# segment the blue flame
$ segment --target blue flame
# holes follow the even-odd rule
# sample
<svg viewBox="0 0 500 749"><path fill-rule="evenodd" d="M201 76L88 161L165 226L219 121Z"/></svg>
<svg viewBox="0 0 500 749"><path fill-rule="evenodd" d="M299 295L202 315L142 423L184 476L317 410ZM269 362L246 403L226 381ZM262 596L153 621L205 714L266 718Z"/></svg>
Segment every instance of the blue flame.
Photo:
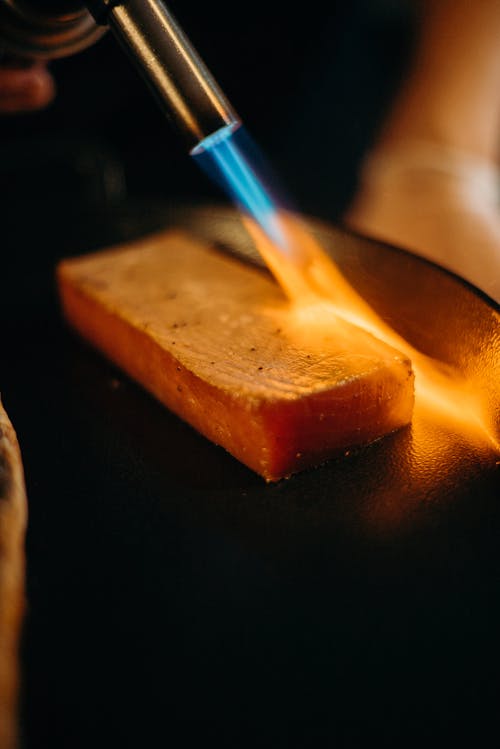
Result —
<svg viewBox="0 0 500 749"><path fill-rule="evenodd" d="M239 121L223 127L204 139L190 153L210 178L223 190L240 209L251 217L263 230L270 239L282 249L286 251L287 242L279 218L280 211L283 207L283 198L278 200L275 188L276 179L269 171L255 145Z"/></svg>

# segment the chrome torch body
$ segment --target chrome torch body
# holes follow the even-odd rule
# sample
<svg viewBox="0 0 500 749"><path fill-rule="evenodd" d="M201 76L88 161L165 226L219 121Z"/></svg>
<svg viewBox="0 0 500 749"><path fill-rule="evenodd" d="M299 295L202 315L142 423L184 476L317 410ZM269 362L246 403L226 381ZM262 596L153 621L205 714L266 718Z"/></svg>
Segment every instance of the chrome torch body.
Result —
<svg viewBox="0 0 500 749"><path fill-rule="evenodd" d="M107 16L107 23L121 45L130 56L164 112L183 135L190 150L207 137L223 128L237 126L239 118L213 77L173 16L163 3L158 0L128 0L110 7Z"/></svg>
<svg viewBox="0 0 500 749"><path fill-rule="evenodd" d="M64 57L78 52L94 43L109 29L129 56L155 97L163 111L181 133L189 150L197 146L202 140L223 128L237 128L240 119L170 11L161 0L88 0L84 3L77 0L0 0L0 50L7 54L30 58L47 59Z"/></svg>

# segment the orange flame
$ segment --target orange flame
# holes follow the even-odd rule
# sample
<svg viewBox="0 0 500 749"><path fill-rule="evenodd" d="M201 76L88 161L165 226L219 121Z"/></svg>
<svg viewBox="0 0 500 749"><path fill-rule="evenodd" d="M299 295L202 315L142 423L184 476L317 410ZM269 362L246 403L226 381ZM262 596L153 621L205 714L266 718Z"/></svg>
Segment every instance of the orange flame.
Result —
<svg viewBox="0 0 500 749"><path fill-rule="evenodd" d="M276 246L256 223L244 218L246 227L264 260L293 304L296 312L310 328L314 321L323 325L336 318L341 318L371 333L377 338L394 347L411 359L415 375L415 416L413 424L414 440L426 430L421 425L430 419L475 443L487 445L500 453L500 444L493 418L473 382L464 378L458 371L420 352L382 320L358 293L349 284L300 218L289 213L282 212L277 217L284 240L283 247ZM427 448L420 444L420 459Z"/></svg>

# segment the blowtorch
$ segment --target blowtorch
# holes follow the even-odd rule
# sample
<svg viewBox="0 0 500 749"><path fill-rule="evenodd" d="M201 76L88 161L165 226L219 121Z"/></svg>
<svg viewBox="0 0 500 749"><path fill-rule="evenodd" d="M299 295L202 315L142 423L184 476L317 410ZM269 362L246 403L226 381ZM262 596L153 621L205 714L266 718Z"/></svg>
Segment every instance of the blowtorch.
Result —
<svg viewBox="0 0 500 749"><path fill-rule="evenodd" d="M74 0L0 0L0 50L4 53L26 58L50 60L71 55L91 46L109 29L132 60L157 100L161 108L182 134L189 149L196 147L207 137L223 128L234 129L241 123L238 116L171 13L160 0Z"/></svg>

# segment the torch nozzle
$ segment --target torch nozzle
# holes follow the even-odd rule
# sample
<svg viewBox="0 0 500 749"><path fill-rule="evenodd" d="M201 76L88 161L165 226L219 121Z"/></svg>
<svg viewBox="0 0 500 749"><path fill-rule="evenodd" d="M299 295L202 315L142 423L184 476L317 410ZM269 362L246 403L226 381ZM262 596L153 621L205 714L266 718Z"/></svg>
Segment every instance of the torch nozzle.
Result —
<svg viewBox="0 0 500 749"><path fill-rule="evenodd" d="M106 21L119 42L129 54L159 102L162 109L184 135L190 149L215 132L227 126L237 127L239 118L199 56L170 12L160 0L127 0L127 2L110 3Z"/></svg>

